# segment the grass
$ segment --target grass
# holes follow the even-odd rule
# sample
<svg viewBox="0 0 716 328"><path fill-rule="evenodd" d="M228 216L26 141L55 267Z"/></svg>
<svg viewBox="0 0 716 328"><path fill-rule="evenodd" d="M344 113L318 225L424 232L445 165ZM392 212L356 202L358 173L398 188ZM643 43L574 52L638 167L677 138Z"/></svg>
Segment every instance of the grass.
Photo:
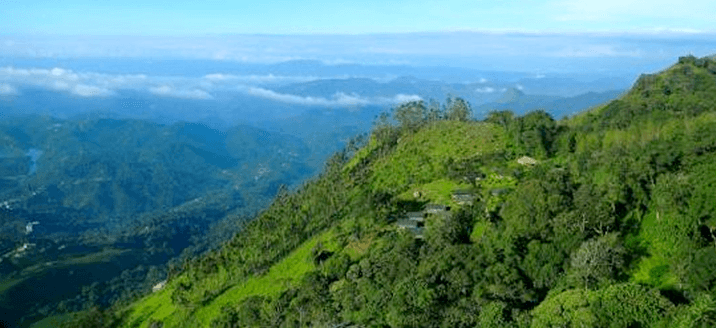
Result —
<svg viewBox="0 0 716 328"><path fill-rule="evenodd" d="M459 183L446 179L439 179L431 182L413 187L398 196L399 199L406 200L414 200L414 192L419 191L422 195L420 199L423 200L428 200L430 203L441 204L453 207L457 207L459 205L453 201L451 197L452 192L457 189L467 189L472 187L472 185L465 183Z"/></svg>
<svg viewBox="0 0 716 328"><path fill-rule="evenodd" d="M669 212L661 213L661 217L657 217L657 212L651 212L644 216L639 233L638 238L642 241L642 245L646 247L650 255L641 259L632 274L633 279L638 282L648 284L663 289L672 288L679 285L679 278L673 271L672 264L676 264L679 258L683 256L679 250L691 248L688 243L688 231L685 229L679 229L678 223L684 219Z"/></svg>
<svg viewBox="0 0 716 328"><path fill-rule="evenodd" d="M659 255L653 255L648 257L641 259L635 271L632 276L634 281L651 285L662 290L676 288L679 283L679 279L671 270L670 261Z"/></svg>
<svg viewBox="0 0 716 328"><path fill-rule="evenodd" d="M265 275L258 277L252 277L228 289L208 304L190 314L186 311L177 307L172 303L171 294L174 282L161 291L146 297L136 304L125 327L148 327L149 323L154 320L163 322L165 327L185 327L189 325L198 325L202 327L210 327L212 321L220 316L223 307L239 303L243 299L249 296L258 295L271 297L277 295L299 281L308 272L316 268L312 260L311 251L320 241L327 250L336 251L337 245L332 231L328 231L305 242L277 264L271 267ZM194 322L188 323L190 317Z"/></svg>
<svg viewBox="0 0 716 328"><path fill-rule="evenodd" d="M344 173L352 171L355 167L357 165L364 159L370 155L378 146L376 139L372 136L371 136L367 146L363 147L357 151L351 160L344 166L343 171Z"/></svg>
<svg viewBox="0 0 716 328"><path fill-rule="evenodd" d="M372 243L374 238L375 238L375 234L369 234L358 240L353 241L348 244L343 251L353 260L359 259L368 249Z"/></svg>
<svg viewBox="0 0 716 328"><path fill-rule="evenodd" d="M378 160L373 167L372 185L374 189L389 188L400 188L413 184L424 184L441 178L446 175L446 169L444 163L450 158L457 160L496 151L504 147L505 141L503 128L493 124L476 122L440 121L426 127L414 134L402 137L394 153L390 156ZM406 189L400 189L401 193Z"/></svg>
<svg viewBox="0 0 716 328"><path fill-rule="evenodd" d="M195 317L207 327L210 325L211 321L220 316L222 307L237 303L246 297L254 295L269 296L277 296L282 291L288 288L301 279L305 273L315 269L312 259L311 251L320 241L327 249L331 250L331 246L336 247L331 239L332 235L329 231L306 242L296 249L288 256L280 262L273 266L271 268L266 275L259 277L252 277L243 283L231 288L221 295L208 305L200 309L195 313Z"/></svg>
<svg viewBox="0 0 716 328"><path fill-rule="evenodd" d="M171 295L174 289L174 286L167 286L165 289L147 296L135 304L137 304L132 310L129 316L127 327L147 327L149 324L148 319L160 320L163 321L171 315L177 312L177 308L173 303L171 299ZM171 320L164 323L167 327L171 325Z"/></svg>
<svg viewBox="0 0 716 328"><path fill-rule="evenodd" d="M476 222L473 228L472 232L470 236L470 241L474 243L479 243L482 238L488 229L490 228L491 224L489 221L482 220L477 222Z"/></svg>

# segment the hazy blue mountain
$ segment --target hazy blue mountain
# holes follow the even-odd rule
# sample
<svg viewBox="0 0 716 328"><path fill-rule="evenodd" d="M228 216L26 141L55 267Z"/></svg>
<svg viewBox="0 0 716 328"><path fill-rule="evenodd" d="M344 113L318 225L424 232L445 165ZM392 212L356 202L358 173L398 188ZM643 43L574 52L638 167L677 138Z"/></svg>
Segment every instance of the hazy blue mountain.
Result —
<svg viewBox="0 0 716 328"><path fill-rule="evenodd" d="M571 97L565 97L542 95L534 95L526 94L518 89L512 88L505 92L501 98L494 102L487 103L474 107L475 116L481 117L491 111L495 110L511 110L518 114L522 114L532 110L543 109L558 119L595 106L603 104L619 96L624 91L618 90L614 90L602 92L591 92Z"/></svg>

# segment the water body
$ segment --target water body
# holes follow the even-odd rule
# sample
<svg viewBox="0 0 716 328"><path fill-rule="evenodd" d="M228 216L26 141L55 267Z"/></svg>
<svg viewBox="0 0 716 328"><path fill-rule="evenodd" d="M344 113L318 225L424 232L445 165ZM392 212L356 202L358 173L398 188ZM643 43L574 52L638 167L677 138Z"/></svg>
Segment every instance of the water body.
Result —
<svg viewBox="0 0 716 328"><path fill-rule="evenodd" d="M43 153L43 151L31 147L25 155L30 157L31 163L29 170L28 175L32 175L36 172L37 168L37 164L36 163Z"/></svg>

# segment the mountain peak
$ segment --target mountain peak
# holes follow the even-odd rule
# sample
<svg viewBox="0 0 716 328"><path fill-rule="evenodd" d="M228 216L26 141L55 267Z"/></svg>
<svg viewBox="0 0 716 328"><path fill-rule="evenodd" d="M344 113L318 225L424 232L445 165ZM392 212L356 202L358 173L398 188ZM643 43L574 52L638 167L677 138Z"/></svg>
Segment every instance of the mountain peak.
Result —
<svg viewBox="0 0 716 328"><path fill-rule="evenodd" d="M507 88L500 99L496 102L505 103L512 102L516 101L521 98L525 95L522 91L516 88L512 87L513 88Z"/></svg>

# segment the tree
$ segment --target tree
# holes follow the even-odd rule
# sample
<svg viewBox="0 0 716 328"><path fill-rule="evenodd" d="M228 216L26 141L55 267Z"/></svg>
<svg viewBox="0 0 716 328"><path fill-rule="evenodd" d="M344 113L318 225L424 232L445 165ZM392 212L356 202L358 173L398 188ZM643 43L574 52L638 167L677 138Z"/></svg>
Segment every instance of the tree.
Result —
<svg viewBox="0 0 716 328"><path fill-rule="evenodd" d="M552 146L556 138L557 132L555 121L548 113L543 110L538 110L529 113L518 119L518 129L512 129L513 133L517 133L517 137L522 148L526 153L536 157L545 157L551 155L553 152Z"/></svg>
<svg viewBox="0 0 716 328"><path fill-rule="evenodd" d="M590 306L595 300L594 292L582 289L575 289L565 291L550 297L539 304L532 312L533 318L531 326L535 328L562 327L595 327L598 321Z"/></svg>
<svg viewBox="0 0 716 328"><path fill-rule="evenodd" d="M390 116L387 112L382 112L375 121L372 133L376 140L380 144L390 144L394 143L397 139L397 135L395 127L391 124L390 120Z"/></svg>
<svg viewBox="0 0 716 328"><path fill-rule="evenodd" d="M655 289L647 289L639 284L630 283L609 285L606 289L598 290L597 295L598 301L591 304L592 311L596 315L599 326L606 327L649 327L674 306Z"/></svg>
<svg viewBox="0 0 716 328"><path fill-rule="evenodd" d="M398 122L401 129L405 129L411 131L415 131L426 122L427 114L427 109L423 101L413 101L399 105L399 106L393 109L393 116Z"/></svg>
<svg viewBox="0 0 716 328"><path fill-rule="evenodd" d="M451 97L447 99L446 105L445 116L448 120L464 121L468 121L471 117L472 113L469 103L461 98L455 98Z"/></svg>
<svg viewBox="0 0 716 328"><path fill-rule="evenodd" d="M591 239L583 243L577 251L572 254L571 259L571 275L576 286L581 284L586 288L593 287L599 283L609 281L615 278L622 268L624 264L623 258L624 250L618 243L617 237L614 233L594 239Z"/></svg>
<svg viewBox="0 0 716 328"><path fill-rule="evenodd" d="M508 110L504 110L500 111L490 111L487 116L484 122L496 124L505 127L509 126L513 122L514 118L514 113Z"/></svg>
<svg viewBox="0 0 716 328"><path fill-rule="evenodd" d="M523 271L530 279L534 287L539 289L548 290L555 286L558 280L563 274L563 265L565 261L565 256L561 250L556 246L550 243L541 243L537 240L531 240L527 246L528 251L520 266Z"/></svg>
<svg viewBox="0 0 716 328"><path fill-rule="evenodd" d="M427 121L430 122L434 122L443 119L443 113L441 110L439 102L431 99L428 106L427 113Z"/></svg>

